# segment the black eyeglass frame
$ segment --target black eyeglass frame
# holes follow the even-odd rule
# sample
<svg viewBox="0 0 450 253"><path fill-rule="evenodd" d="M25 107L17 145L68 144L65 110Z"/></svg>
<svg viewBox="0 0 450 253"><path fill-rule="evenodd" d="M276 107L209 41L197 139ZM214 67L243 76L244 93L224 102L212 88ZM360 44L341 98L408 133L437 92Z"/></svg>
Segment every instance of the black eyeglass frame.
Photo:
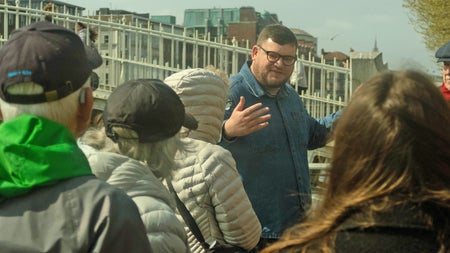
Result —
<svg viewBox="0 0 450 253"><path fill-rule="evenodd" d="M297 60L297 55L293 56L289 55L282 55L278 53L273 51L269 51L263 48L262 46L258 45L257 46L264 51L267 57L267 60L271 63L276 63L281 57L283 65L288 66L292 66ZM285 62L288 61L287 63ZM290 62L291 61L293 62Z"/></svg>

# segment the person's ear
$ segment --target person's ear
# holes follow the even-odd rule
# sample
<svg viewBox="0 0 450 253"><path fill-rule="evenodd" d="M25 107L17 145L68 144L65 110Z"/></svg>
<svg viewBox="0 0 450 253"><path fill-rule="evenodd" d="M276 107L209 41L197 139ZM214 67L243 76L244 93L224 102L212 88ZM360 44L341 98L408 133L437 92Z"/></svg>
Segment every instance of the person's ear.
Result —
<svg viewBox="0 0 450 253"><path fill-rule="evenodd" d="M92 89L89 87L83 87L80 93L79 103L77 117L77 127L76 129L77 137L81 136L88 129L90 125L93 105L94 101Z"/></svg>
<svg viewBox="0 0 450 253"><path fill-rule="evenodd" d="M259 49L257 45L254 45L252 48L252 59L253 61L256 57L257 53Z"/></svg>

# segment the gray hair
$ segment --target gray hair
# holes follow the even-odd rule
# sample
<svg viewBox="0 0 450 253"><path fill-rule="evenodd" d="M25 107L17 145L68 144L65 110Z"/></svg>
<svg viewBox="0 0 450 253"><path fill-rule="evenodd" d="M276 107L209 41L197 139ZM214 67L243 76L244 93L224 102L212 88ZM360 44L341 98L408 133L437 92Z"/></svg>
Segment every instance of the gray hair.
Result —
<svg viewBox="0 0 450 253"><path fill-rule="evenodd" d="M81 90L82 89L89 86L89 79L81 88L65 97L55 101L45 103L31 104L19 104L9 103L1 99L0 100L0 106L4 121L6 121L17 117L23 114L30 114L46 118L60 123L69 128L71 122L77 113L77 109L79 104L79 98ZM25 95L40 94L44 91L41 85L31 82L16 84L8 88L8 92L12 94L21 94Z"/></svg>
<svg viewBox="0 0 450 253"><path fill-rule="evenodd" d="M116 134L117 137L114 142L106 136L105 128L103 127L98 129L94 128L89 129L81 139L82 142L98 150L117 153L146 163L151 171L158 177L165 178L170 178L173 170L176 169L174 158L177 151L184 149L184 145L181 141L178 133L172 137L157 142L147 143L139 143L138 138L138 134L134 130L117 126L112 128L112 132Z"/></svg>

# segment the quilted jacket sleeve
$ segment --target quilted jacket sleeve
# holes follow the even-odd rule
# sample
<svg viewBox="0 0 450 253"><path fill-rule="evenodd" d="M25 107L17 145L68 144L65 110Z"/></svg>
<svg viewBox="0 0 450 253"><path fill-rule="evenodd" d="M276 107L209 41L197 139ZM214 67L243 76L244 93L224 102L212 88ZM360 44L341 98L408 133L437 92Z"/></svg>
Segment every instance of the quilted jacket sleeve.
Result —
<svg viewBox="0 0 450 253"><path fill-rule="evenodd" d="M92 213L98 215L97 217L93 217L97 223L94 228L98 234L97 236L95 245L90 250L90 252L102 253L129 252L140 252L144 253L153 252L149 246L149 242L145 236L145 232L135 205L127 195L116 189L110 194L109 198L101 202L92 203L98 205L95 210L99 211ZM105 213L110 216L106 218Z"/></svg>
<svg viewBox="0 0 450 253"><path fill-rule="evenodd" d="M143 196L137 196L132 199L138 204L139 211L147 232L147 236L150 242L151 246L153 252L181 252L179 253L189 252L186 236L182 223L179 222L175 213L168 205L162 203L158 200L153 199Z"/></svg>
<svg viewBox="0 0 450 253"><path fill-rule="evenodd" d="M138 161L122 156L104 152L100 152L88 157L94 173L99 177L105 180L110 184L124 190L133 200L138 208L140 215L145 227L152 251L157 252L183 253L190 252L187 241L187 237L182 223L177 219L174 200L167 189L158 178L156 178L148 167L144 164Z"/></svg>
<svg viewBox="0 0 450 253"><path fill-rule="evenodd" d="M212 205L215 211L215 216L225 241L229 243L243 248L249 250L255 247L259 241L261 233L261 226L259 221L245 192L242 182L236 169L236 164L230 152L216 145L217 149L210 158L210 162L215 164L215 166L209 166L211 170L205 170L205 179L206 183L209 187L209 193Z"/></svg>
<svg viewBox="0 0 450 253"><path fill-rule="evenodd" d="M249 200L237 171L235 162L230 152L220 146L196 140L190 139L190 151L183 154L178 154L176 161L178 168L174 176L172 183L179 196L197 223L205 239L209 244L214 241L225 242L249 250L255 247L259 241L261 233L261 226ZM188 232L189 244L193 252L202 252L200 245L191 232Z"/></svg>

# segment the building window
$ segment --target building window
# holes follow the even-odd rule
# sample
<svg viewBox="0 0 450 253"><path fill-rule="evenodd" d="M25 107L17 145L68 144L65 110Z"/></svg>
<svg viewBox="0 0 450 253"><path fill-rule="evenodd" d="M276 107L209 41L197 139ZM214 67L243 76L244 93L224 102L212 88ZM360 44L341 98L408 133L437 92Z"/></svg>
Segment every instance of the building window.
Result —
<svg viewBox="0 0 450 253"><path fill-rule="evenodd" d="M107 72L105 75L105 85L108 85L109 83L109 75Z"/></svg>
<svg viewBox="0 0 450 253"><path fill-rule="evenodd" d="M108 35L104 35L104 43L107 44L109 43L109 36Z"/></svg>
<svg viewBox="0 0 450 253"><path fill-rule="evenodd" d="M105 64L107 67L109 64L109 59L106 59ZM108 57L109 55L109 53L106 53L105 56Z"/></svg>

